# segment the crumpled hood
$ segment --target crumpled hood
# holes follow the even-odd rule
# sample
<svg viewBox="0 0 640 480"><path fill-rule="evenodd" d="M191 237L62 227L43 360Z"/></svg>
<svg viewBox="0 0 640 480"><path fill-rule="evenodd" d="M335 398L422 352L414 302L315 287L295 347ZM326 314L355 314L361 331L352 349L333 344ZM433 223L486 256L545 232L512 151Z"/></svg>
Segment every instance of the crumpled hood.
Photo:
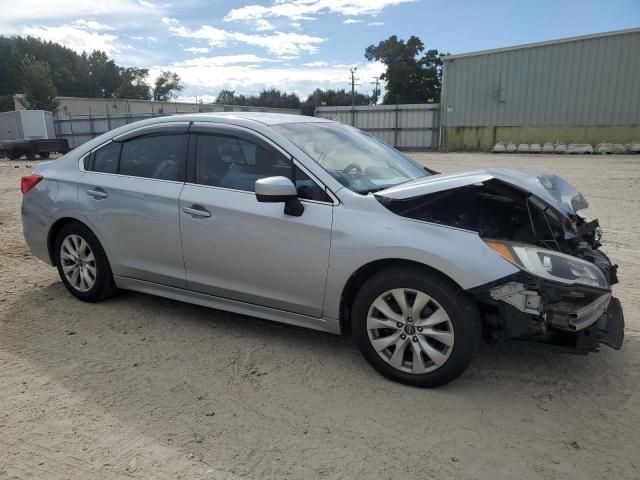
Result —
<svg viewBox="0 0 640 480"><path fill-rule="evenodd" d="M438 174L415 180L377 192L376 196L392 199L402 200L483 182L493 179L501 181L521 190L531 193L565 215L573 215L579 210L587 208L588 204L584 198L574 187L559 176L504 168L492 168L449 174Z"/></svg>

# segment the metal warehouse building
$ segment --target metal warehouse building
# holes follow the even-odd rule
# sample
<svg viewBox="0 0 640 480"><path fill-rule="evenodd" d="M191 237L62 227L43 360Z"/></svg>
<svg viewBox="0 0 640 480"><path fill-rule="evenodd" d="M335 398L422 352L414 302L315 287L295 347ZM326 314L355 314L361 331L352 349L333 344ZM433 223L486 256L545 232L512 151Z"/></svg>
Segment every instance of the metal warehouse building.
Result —
<svg viewBox="0 0 640 480"><path fill-rule="evenodd" d="M640 142L640 28L449 56L444 58L441 124L441 141L445 150L489 150L496 142L533 143L557 142L597 144L601 142L623 143Z"/></svg>

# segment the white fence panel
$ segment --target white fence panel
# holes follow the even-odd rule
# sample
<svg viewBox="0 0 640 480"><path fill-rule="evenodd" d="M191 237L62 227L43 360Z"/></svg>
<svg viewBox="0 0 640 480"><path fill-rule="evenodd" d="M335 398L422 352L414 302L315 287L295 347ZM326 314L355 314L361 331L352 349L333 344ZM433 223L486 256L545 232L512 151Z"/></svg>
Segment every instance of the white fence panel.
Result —
<svg viewBox="0 0 640 480"><path fill-rule="evenodd" d="M141 120L153 117L164 116L158 113L135 113L131 114L120 114L93 116L89 115L54 118L54 127L57 138L66 138L69 144L70 148L75 148L92 139L102 134L119 127ZM293 114L300 114L300 110L259 107L229 106L216 105L210 106L204 105L201 110L214 109L218 111L252 111L269 112ZM174 113L168 113L165 115L171 115Z"/></svg>
<svg viewBox="0 0 640 480"><path fill-rule="evenodd" d="M415 150L434 150L438 148L440 110L438 104L407 104L403 105L379 105L361 106L317 107L315 116L329 119L354 126L375 136L388 144L400 149Z"/></svg>

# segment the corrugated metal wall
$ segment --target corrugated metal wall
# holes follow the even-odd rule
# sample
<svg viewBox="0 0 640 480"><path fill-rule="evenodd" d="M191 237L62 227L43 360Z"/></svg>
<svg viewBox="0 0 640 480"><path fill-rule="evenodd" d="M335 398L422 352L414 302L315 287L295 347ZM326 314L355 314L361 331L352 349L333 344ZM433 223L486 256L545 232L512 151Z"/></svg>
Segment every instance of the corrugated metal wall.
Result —
<svg viewBox="0 0 640 480"><path fill-rule="evenodd" d="M529 47L462 56L445 61L442 121L444 127L468 126L567 125L601 124L612 125L640 123L640 29L607 35Z"/></svg>
<svg viewBox="0 0 640 480"><path fill-rule="evenodd" d="M352 106L317 107L315 115L319 117L326 118L354 126L375 136L388 144L401 149L433 149L437 148L439 118L439 104L405 104L403 105L381 105L357 106L352 110Z"/></svg>

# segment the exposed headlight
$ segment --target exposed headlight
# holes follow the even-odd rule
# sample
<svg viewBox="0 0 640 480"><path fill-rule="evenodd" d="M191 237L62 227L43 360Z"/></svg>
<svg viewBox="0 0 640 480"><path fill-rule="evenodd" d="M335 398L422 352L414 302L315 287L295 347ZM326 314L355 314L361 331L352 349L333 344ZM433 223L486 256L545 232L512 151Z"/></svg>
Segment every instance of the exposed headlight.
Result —
<svg viewBox="0 0 640 480"><path fill-rule="evenodd" d="M504 258L519 268L539 277L567 284L577 284L605 288L610 288L602 271L595 265L587 261L555 251L541 248L535 246L489 240L485 240L486 244Z"/></svg>

